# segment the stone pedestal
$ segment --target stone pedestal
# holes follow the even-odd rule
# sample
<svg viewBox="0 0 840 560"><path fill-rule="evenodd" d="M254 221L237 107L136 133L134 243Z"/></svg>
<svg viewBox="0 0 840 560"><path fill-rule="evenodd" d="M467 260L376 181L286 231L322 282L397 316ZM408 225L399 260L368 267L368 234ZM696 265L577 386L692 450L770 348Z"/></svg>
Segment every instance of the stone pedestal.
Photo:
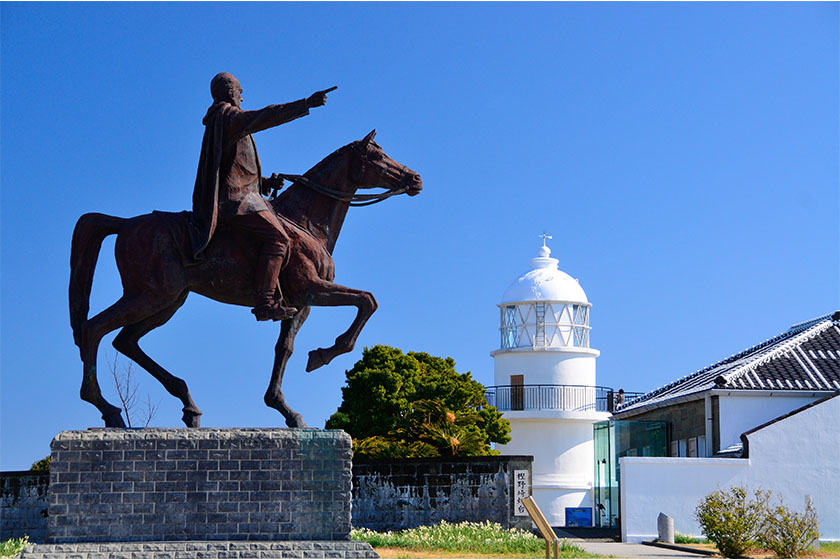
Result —
<svg viewBox="0 0 840 560"><path fill-rule="evenodd" d="M343 431L280 429L153 428L149 429L96 429L62 432L52 442L47 543L121 543L191 541L310 541L349 541L351 522L351 438Z"/></svg>

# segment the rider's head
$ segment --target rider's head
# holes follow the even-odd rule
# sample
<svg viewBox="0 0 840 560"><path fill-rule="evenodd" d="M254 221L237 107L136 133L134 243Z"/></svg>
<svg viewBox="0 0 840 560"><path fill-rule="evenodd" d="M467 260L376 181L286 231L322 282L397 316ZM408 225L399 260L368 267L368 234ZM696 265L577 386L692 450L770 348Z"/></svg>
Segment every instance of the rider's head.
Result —
<svg viewBox="0 0 840 560"><path fill-rule="evenodd" d="M241 106L243 89L238 81L231 73L223 72L216 75L211 81L210 89L214 102L218 102L223 101L228 102L238 107Z"/></svg>

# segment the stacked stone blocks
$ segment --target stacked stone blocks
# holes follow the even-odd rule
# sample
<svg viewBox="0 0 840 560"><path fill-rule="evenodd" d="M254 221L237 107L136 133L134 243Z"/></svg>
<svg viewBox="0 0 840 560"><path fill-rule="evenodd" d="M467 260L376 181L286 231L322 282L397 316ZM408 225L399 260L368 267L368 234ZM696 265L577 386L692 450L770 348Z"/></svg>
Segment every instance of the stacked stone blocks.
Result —
<svg viewBox="0 0 840 560"><path fill-rule="evenodd" d="M206 558L378 558L377 554L367 543L352 541L317 541L251 542L237 541L229 542L215 541L209 542L181 541L179 542L139 543L100 543L36 545L27 547L21 558Z"/></svg>
<svg viewBox="0 0 840 560"><path fill-rule="evenodd" d="M528 480L531 480L533 456L492 456L479 457L407 459L380 459L356 460L353 465L353 525L379 531L394 531L435 524L444 521L456 523L462 521L482 522L487 521L499 523L504 528L531 529L529 517L514 515L514 471L519 470L528 471Z"/></svg>
<svg viewBox="0 0 840 560"><path fill-rule="evenodd" d="M46 537L47 494L49 475L46 471L41 472L29 471L0 472L0 541L28 536L31 542L43 542Z"/></svg>
<svg viewBox="0 0 840 560"><path fill-rule="evenodd" d="M342 431L272 429L146 429L140 430L109 429L63 432L53 439L48 526L48 543L160 541L325 541L348 540L351 527L351 439Z"/></svg>

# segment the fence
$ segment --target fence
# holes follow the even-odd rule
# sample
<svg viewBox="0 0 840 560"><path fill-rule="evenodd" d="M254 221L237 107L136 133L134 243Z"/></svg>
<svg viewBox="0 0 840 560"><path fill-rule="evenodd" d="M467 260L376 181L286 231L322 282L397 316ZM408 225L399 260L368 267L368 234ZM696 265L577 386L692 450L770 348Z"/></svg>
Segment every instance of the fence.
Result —
<svg viewBox="0 0 840 560"><path fill-rule="evenodd" d="M504 411L559 410L572 411L611 412L616 401L616 394L611 388L596 386L566 385L541 385L509 385L487 387L486 394L488 404ZM628 401L641 393L624 393L624 398Z"/></svg>

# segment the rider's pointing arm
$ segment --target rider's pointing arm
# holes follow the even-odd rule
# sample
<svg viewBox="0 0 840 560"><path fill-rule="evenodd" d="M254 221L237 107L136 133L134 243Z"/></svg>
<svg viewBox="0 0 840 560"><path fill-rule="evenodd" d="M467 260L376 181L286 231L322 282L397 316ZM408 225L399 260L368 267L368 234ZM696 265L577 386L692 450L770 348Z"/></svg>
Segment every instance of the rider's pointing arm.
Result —
<svg viewBox="0 0 840 560"><path fill-rule="evenodd" d="M231 107L232 111L229 123L229 139L239 138L276 126L286 123L309 114L309 108L323 106L326 102L328 92L334 90L336 86L332 88L316 92L307 98L285 104L271 105L259 110L244 111L235 107Z"/></svg>

